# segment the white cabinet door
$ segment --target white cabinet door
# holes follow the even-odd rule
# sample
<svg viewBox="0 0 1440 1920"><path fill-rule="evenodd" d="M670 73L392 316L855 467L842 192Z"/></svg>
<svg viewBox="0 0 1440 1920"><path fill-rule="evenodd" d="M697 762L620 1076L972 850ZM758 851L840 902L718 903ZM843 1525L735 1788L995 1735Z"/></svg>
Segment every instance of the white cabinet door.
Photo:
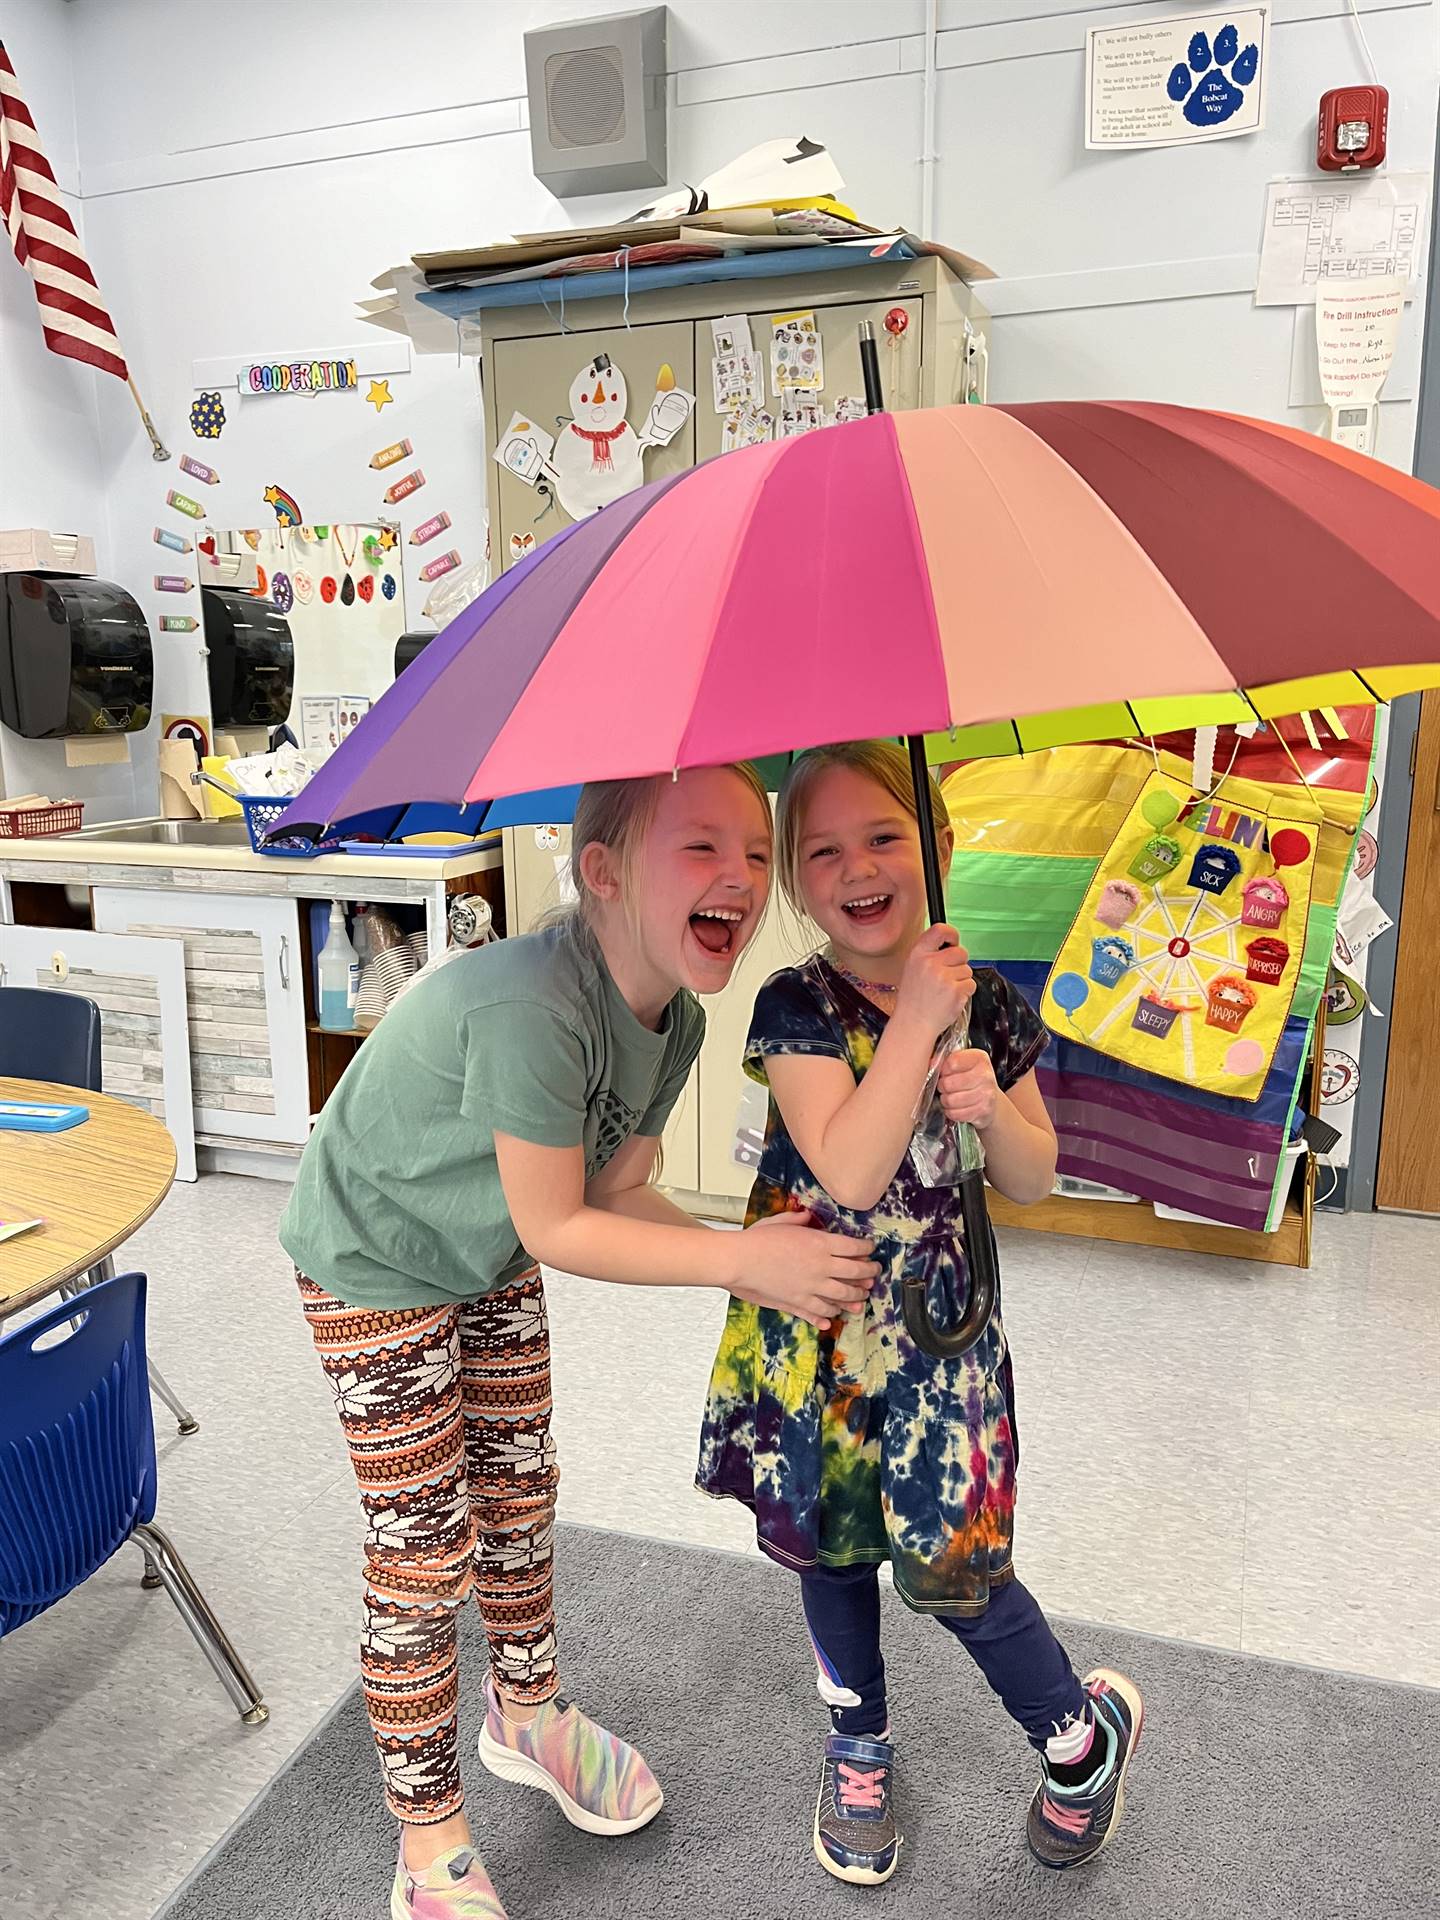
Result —
<svg viewBox="0 0 1440 1920"><path fill-rule="evenodd" d="M176 1142L177 1178L196 1179L191 1095L186 982L183 956L170 941L110 933L0 925L0 980L3 984L72 992L90 999L101 1009L102 1091L158 1115Z"/></svg>
<svg viewBox="0 0 1440 1920"><path fill-rule="evenodd" d="M300 973L297 907L291 900L97 887L93 895L96 927L171 942L182 955L189 1001L189 1035L195 1126L202 1133L243 1140L303 1144L309 1132L309 1098L303 989Z"/></svg>
<svg viewBox="0 0 1440 1920"><path fill-rule="evenodd" d="M737 1163L734 1157L738 1116L747 1083L741 1062L758 990L771 974L814 951L819 939L815 928L802 926L781 895L777 883L763 924L735 969L724 993L706 998L707 1032L697 1063L699 1079L699 1192L738 1199L748 1197L754 1176L753 1168Z"/></svg>

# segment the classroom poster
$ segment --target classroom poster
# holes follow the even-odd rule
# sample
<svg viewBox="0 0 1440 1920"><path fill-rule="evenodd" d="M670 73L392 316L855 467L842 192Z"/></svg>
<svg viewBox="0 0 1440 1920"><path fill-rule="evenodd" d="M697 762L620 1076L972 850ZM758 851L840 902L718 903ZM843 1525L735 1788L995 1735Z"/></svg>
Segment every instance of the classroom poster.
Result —
<svg viewBox="0 0 1440 1920"><path fill-rule="evenodd" d="M1106 150L1191 145L1255 132L1264 126L1269 61L1267 35L1270 9L1260 6L1090 28L1086 43L1086 148Z"/></svg>
<svg viewBox="0 0 1440 1920"><path fill-rule="evenodd" d="M1233 806L1221 793L1196 800L1186 783L1158 771L1147 779L1098 869L1046 983L1041 1014L1054 1031L1134 1066L1220 1095L1254 1101L1260 1094L1291 1005L1303 957L1320 813L1303 792L1280 794L1269 809Z"/></svg>

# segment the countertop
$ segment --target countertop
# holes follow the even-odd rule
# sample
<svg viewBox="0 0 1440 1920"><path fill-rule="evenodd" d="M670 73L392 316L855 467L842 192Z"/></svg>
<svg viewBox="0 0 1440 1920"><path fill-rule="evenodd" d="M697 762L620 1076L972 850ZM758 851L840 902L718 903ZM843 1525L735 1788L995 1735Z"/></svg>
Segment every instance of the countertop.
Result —
<svg viewBox="0 0 1440 1920"><path fill-rule="evenodd" d="M60 835L0 840L0 872L20 866L150 869L171 874L195 872L263 877L275 881L275 892L294 892L297 882L367 879L403 882L410 886L436 884L472 873L498 869L504 862L498 833L477 847L457 848L450 857L340 854L306 860L256 854L248 845L187 845L111 840L100 835Z"/></svg>

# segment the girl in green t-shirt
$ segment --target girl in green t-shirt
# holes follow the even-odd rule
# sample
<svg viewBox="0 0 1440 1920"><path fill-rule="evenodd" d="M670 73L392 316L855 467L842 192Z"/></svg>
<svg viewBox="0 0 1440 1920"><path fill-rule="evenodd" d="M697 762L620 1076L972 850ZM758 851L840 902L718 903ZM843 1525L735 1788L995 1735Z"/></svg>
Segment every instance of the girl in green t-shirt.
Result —
<svg viewBox="0 0 1440 1920"><path fill-rule="evenodd" d="M555 1483L548 1335L539 1263L617 1283L709 1286L823 1325L862 1307L877 1270L868 1241L815 1231L799 1213L738 1234L706 1232L655 1189L660 1135L702 1042L705 1020L693 995L721 991L758 924L771 886L771 815L762 782L748 766L585 787L575 814L571 873L580 905L563 925L450 957L414 983L367 1040L316 1124L280 1234L296 1263L304 1311L336 1400L368 1520L361 1674L390 1807L402 1823L391 1920L503 1920L503 1908L471 1842L457 1760L457 1613L473 1589L486 1626L491 1663L479 1757L495 1774L549 1791L571 1823L595 1834L630 1833L659 1812L662 1790L638 1752L559 1697L551 1593Z"/></svg>

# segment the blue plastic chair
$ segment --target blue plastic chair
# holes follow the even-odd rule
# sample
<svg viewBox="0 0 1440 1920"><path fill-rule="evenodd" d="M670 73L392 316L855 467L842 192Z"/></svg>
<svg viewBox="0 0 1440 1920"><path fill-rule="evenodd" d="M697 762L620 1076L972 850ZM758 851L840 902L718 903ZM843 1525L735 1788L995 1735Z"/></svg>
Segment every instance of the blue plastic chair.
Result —
<svg viewBox="0 0 1440 1920"><path fill-rule="evenodd" d="M7 987L0 989L0 1076L47 1081L97 1091L101 1089L101 1023L99 1009L92 1000L76 994L39 988Z"/></svg>
<svg viewBox="0 0 1440 1920"><path fill-rule="evenodd" d="M152 1522L156 1504L156 1456L145 1352L145 1275L132 1273L101 1282L0 1337L0 1641L80 1585L130 1540L146 1554L147 1586L163 1585L247 1724L259 1724L269 1713L250 1675L166 1534Z"/></svg>
<svg viewBox="0 0 1440 1920"><path fill-rule="evenodd" d="M74 993L39 988L0 987L0 1076L53 1082L99 1092L102 1088L101 1018L99 1009L92 1000ZM178 1432L187 1437L198 1431L199 1421L179 1398L154 1362L149 1363L149 1384L176 1417ZM85 1281L74 1281L60 1289L67 1298L84 1289ZM106 1276L114 1271L107 1262L101 1273Z"/></svg>

